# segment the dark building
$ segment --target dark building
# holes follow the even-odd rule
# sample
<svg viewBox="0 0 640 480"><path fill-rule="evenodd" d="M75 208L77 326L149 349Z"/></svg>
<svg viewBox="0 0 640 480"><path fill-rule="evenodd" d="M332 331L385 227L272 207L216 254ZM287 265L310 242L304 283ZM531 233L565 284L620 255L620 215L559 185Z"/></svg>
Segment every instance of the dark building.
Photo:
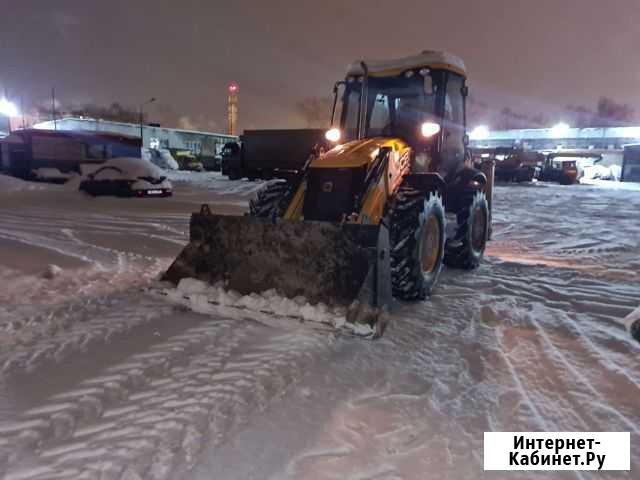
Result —
<svg viewBox="0 0 640 480"><path fill-rule="evenodd" d="M0 140L1 160L0 166L2 171L21 178L30 178L35 170L43 168L56 169L63 173L78 171L81 163L100 163L109 158L120 157L130 157L141 158L141 146L139 137L99 132L75 131L59 131L36 129L25 129L15 131Z"/></svg>

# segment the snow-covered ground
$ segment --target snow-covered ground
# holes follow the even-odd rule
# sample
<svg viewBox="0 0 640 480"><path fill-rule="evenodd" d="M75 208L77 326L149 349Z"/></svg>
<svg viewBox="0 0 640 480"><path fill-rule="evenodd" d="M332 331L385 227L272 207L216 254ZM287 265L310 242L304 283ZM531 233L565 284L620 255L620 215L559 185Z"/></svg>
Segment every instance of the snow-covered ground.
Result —
<svg viewBox="0 0 640 480"><path fill-rule="evenodd" d="M395 305L392 321L382 339L371 342L297 324L274 324L249 315L201 315L146 291L186 243L189 213L205 201L217 212L240 214L259 183L229 181L214 173L173 172L174 197L145 199L90 198L64 186L15 184L0 195L0 479L94 478L99 479L423 479L636 478L640 463L640 349L619 323L640 304L640 192L591 186L519 185L496 188L493 238L483 267L471 273L446 270L433 297L428 302ZM482 472L483 431L632 431L631 472L570 473Z"/></svg>

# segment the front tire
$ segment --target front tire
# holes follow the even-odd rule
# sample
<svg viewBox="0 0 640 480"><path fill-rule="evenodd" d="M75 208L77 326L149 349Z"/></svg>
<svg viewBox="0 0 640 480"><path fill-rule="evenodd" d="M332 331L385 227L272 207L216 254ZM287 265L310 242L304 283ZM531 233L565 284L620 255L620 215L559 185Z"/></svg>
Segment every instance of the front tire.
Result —
<svg viewBox="0 0 640 480"><path fill-rule="evenodd" d="M444 262L447 266L469 270L476 268L482 260L488 239L489 225L489 208L484 192L476 191L465 193L460 211L456 215L457 223L455 233L451 238L447 240Z"/></svg>
<svg viewBox="0 0 640 480"><path fill-rule="evenodd" d="M255 198L250 201L249 210L250 216L261 218L267 218L274 219L283 216L286 210L288 194L290 190L288 182L281 180L269 182L266 186L259 190Z"/></svg>
<svg viewBox="0 0 640 480"><path fill-rule="evenodd" d="M402 186L391 202L388 214L390 225L392 291L394 296L402 300L422 300L431 293L436 284L442 268L445 243L445 218L441 195L437 192L425 192Z"/></svg>

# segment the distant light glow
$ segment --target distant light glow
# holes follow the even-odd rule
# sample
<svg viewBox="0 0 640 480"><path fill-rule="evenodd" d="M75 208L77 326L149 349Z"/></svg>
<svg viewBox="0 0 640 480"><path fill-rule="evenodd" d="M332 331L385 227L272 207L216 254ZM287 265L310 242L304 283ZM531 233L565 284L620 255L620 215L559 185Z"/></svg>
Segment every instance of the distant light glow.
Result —
<svg viewBox="0 0 640 480"><path fill-rule="evenodd" d="M239 91L239 87L237 84L233 83L231 84L230 84L228 88L230 94L231 93L236 93Z"/></svg>
<svg viewBox="0 0 640 480"><path fill-rule="evenodd" d="M341 132L340 129L336 128L330 128L325 134L325 138L331 142L336 143L340 140L341 136Z"/></svg>
<svg viewBox="0 0 640 480"><path fill-rule="evenodd" d="M488 138L490 133L489 128L486 126L483 125L475 127L469 134L470 139L475 140L484 140Z"/></svg>
<svg viewBox="0 0 640 480"><path fill-rule="evenodd" d="M430 122L426 122L422 124L421 128L421 132L424 137L431 137L439 133L441 129L440 125L438 123Z"/></svg>
<svg viewBox="0 0 640 480"><path fill-rule="evenodd" d="M567 124L562 122L553 126L550 130L550 136L553 138L562 138L567 136L565 135L568 135L570 128L571 127Z"/></svg>
<svg viewBox="0 0 640 480"><path fill-rule="evenodd" d="M0 100L0 114L9 117L15 117L19 115L17 107L13 103L8 101L5 97Z"/></svg>

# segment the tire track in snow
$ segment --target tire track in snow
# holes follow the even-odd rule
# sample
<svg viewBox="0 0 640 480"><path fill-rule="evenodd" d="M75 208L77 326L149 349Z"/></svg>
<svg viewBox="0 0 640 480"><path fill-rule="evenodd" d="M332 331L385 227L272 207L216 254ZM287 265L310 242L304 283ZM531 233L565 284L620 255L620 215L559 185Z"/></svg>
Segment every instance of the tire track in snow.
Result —
<svg viewBox="0 0 640 480"><path fill-rule="evenodd" d="M100 344L107 343L112 336L151 322L158 316L167 315L174 310L171 306L159 303L155 299L143 294L142 291L135 290L128 293L109 297L87 299L56 306L44 311L36 309L15 312L14 322L20 322L20 328L16 334L19 341L11 348L0 352L0 373L10 376L21 371L31 371L50 363L58 363L77 351L86 351Z"/></svg>
<svg viewBox="0 0 640 480"><path fill-rule="evenodd" d="M640 433L640 431L633 421L628 418L621 412L613 408L606 405L607 401L604 396L583 373L568 360L562 350L556 347L542 325L531 315L528 319L536 329L546 346L546 350L556 359L559 364L563 365L567 372L569 373L579 382L596 398L601 402L597 406L606 411L611 413L619 418L625 426L626 430L636 433ZM597 421L597 417L591 414L592 418ZM594 351L597 349L591 347Z"/></svg>
<svg viewBox="0 0 640 480"><path fill-rule="evenodd" d="M502 336L502 331L498 328L496 331L496 336L501 347L500 352L501 355L510 372L519 393L524 400L536 419L542 427L542 431L557 431L557 428L548 424L544 417L538 409L531 395L529 395L527 387L524 384L517 369L512 362L508 352L504 349L504 339ZM585 475L580 471L571 472L579 479L583 479Z"/></svg>
<svg viewBox="0 0 640 480"><path fill-rule="evenodd" d="M201 447L209 441L214 445L222 444L255 413L263 410L302 375L304 360L310 358L314 348L327 342L323 337L284 333L250 324L241 325L228 321L205 321L201 325L187 330L105 369L103 374L82 380L73 389L53 395L45 402L24 412L16 423L0 425L0 437L10 446L7 478L88 478L92 475L107 474L107 478L172 478L179 471L186 471L196 463Z"/></svg>

